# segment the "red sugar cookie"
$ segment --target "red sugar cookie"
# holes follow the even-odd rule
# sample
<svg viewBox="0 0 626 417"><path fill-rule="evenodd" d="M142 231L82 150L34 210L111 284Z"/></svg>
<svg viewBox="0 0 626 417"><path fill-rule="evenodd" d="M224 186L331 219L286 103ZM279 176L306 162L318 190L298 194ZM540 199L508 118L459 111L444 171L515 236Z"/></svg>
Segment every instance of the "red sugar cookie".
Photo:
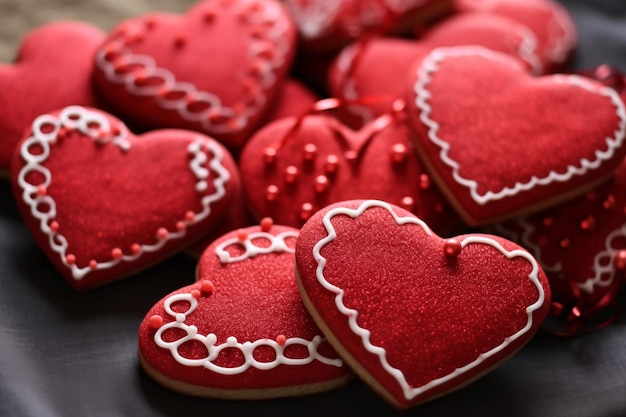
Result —
<svg viewBox="0 0 626 417"><path fill-rule="evenodd" d="M296 247L297 278L304 303L330 342L357 374L388 402L399 408L406 408L442 395L470 383L508 358L524 345L538 329L550 307L550 292L545 275L535 259L527 252L511 242L495 236L475 234L446 239L438 238L419 218L400 208L375 199L336 203L318 212L303 226Z"/></svg>
<svg viewBox="0 0 626 417"><path fill-rule="evenodd" d="M406 121L398 113L385 115L357 131L352 130L329 115L310 115L300 119L283 119L268 125L253 136L241 154L239 163L246 199L256 218L271 217L278 223L299 227L306 221L311 214L330 203L352 198L377 198L387 200L403 206L430 221L434 228L447 232L460 225L460 221L423 169L412 146Z"/></svg>
<svg viewBox="0 0 626 417"><path fill-rule="evenodd" d="M583 193L610 176L623 159L626 152L624 144L626 113L622 100L614 90L593 80L571 75L532 77L514 60L507 56L479 47L437 48L415 69L407 106L416 141L416 147L429 171L453 205L469 225L478 225L535 211Z"/></svg>
<svg viewBox="0 0 626 417"><path fill-rule="evenodd" d="M201 131L215 137L232 150L237 150L261 121L278 92L292 60L295 46L295 28L282 6L274 0L218 0L200 2L182 16L154 13L125 21L112 31L98 52L96 60L96 85L101 94L119 114L149 128L164 128L175 127Z"/></svg>
<svg viewBox="0 0 626 417"><path fill-rule="evenodd" d="M566 9L556 1L548 0L455 0L455 8L462 12L483 12L507 17L516 21L529 28L535 34L537 41L537 50L542 59L546 63L545 68L546 72L553 72L562 68L571 55L577 44L577 32L575 24Z"/></svg>
<svg viewBox="0 0 626 417"><path fill-rule="evenodd" d="M344 385L351 377L349 370L323 337L304 307L300 298L294 276L294 250L298 229L274 225L270 219L264 219L261 224L224 235L207 248L200 259L197 272L198 282L171 293L156 304L147 314L139 329L139 353L142 365L150 376L170 389L191 395L228 399L255 399L296 396L326 391Z"/></svg>
<svg viewBox="0 0 626 417"><path fill-rule="evenodd" d="M302 46L306 50L319 52L323 51L336 50L361 35L373 31L387 33L397 33L404 32L416 25L428 23L451 11L453 2L449 0L283 0L298 28Z"/></svg>
<svg viewBox="0 0 626 417"><path fill-rule="evenodd" d="M17 144L32 121L41 114L70 105L79 105L94 106L96 101L91 89L91 82L93 70L93 56L98 46L103 42L105 35L99 29L83 23L66 21L49 24L36 29L27 35L22 42L15 64L0 64L0 141L0 175L8 174L13 153Z"/></svg>
<svg viewBox="0 0 626 417"><path fill-rule="evenodd" d="M11 177L16 200L27 225L48 257L70 284L80 290L108 282L138 271L184 248L217 224L229 208L234 187L239 180L235 164L228 152L217 142L199 133L177 130L155 131L136 137L118 120L102 111L76 106L38 117L14 154Z"/></svg>
<svg viewBox="0 0 626 417"><path fill-rule="evenodd" d="M626 161L616 171L616 176L582 196L568 202L540 212L496 225L495 231L527 248L541 264L550 281L557 318L564 326L557 332L572 335L591 330L605 324L607 319L614 318L611 314L605 316L604 311L615 310L615 296L624 284L624 273L626 269L626 230L625 219L626 197Z"/></svg>
<svg viewBox="0 0 626 417"><path fill-rule="evenodd" d="M405 95L408 82L411 76L411 71L417 62L436 47L478 45L507 54L518 60L530 72L536 74L542 73L545 65L537 53L537 41L535 36L529 29L513 20L502 16L478 13L467 13L448 18L436 24L417 40L407 40L388 38L371 39L360 44L355 44L345 48L331 67L329 74L329 88L333 96L353 100L381 97L387 96L387 100L372 100L372 103L351 105L348 110L362 122L370 120L388 110L393 100Z"/></svg>

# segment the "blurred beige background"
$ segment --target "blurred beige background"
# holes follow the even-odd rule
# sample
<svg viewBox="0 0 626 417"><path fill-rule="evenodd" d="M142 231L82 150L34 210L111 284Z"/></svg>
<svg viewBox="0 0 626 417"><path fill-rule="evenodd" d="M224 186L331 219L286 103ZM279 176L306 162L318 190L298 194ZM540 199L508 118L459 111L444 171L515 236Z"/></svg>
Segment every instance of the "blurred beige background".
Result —
<svg viewBox="0 0 626 417"><path fill-rule="evenodd" d="M181 12L187 9L196 0L53 0L0 0L0 62L6 63L14 60L22 38L30 31L40 25L59 20L77 20L90 23L106 31L112 29L119 21L150 11Z"/></svg>

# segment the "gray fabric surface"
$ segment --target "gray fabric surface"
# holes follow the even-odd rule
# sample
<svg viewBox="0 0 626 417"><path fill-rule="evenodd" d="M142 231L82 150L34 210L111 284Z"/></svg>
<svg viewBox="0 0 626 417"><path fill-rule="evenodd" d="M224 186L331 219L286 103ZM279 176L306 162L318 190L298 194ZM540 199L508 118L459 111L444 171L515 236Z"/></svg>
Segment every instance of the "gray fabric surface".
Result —
<svg viewBox="0 0 626 417"><path fill-rule="evenodd" d="M140 369L136 355L136 334L139 323L153 303L171 291L193 280L195 264L190 258L180 255L135 277L85 293L77 293L58 275L37 246L21 220L7 182L0 180L0 415L21 417L160 416L272 415L388 416L396 413L358 380L339 391L305 398L254 402L211 401L185 397L165 390L150 380ZM626 314L622 313L618 321L608 328L582 337L560 339L541 333L507 363L474 384L445 397L403 413L407 416L493 416L531 417L536 416L566 417L587 416L610 417L626 416ZM0 0L0 59L9 60L26 30L51 19L86 19L107 30L117 21L153 7L182 11L190 1L100 0L96 2ZM572 64L579 69L609 63L626 70L626 3L622 0L562 0L579 24L580 48Z"/></svg>

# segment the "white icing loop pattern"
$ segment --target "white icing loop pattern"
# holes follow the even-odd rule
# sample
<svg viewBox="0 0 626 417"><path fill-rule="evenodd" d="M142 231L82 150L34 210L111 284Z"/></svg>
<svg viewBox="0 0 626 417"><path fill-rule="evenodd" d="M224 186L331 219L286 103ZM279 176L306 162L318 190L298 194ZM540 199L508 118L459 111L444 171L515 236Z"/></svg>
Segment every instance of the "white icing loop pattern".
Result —
<svg viewBox="0 0 626 417"><path fill-rule="evenodd" d="M165 68L159 67L150 55L136 54L125 44L128 40L143 35L147 30L146 23L134 22L126 25L100 48L96 56L96 66L102 71L109 82L124 85L127 92L134 96L153 97L156 103L163 109L176 111L184 121L200 123L203 131L215 134L232 133L240 131L248 126L250 118L259 114L269 100L263 92L276 84L277 80L276 71L285 64L290 48L288 33L289 29L288 22L283 17L279 5L272 2L259 2L255 0L244 0L225 5L238 8L232 14L245 17L245 22L263 30L263 38L258 38L252 31L248 33L247 53L250 65L256 64L241 73L238 79L253 79L261 88L248 91L240 103L242 109L224 105L219 97L211 92L198 90L194 84L178 80L172 72ZM140 84L143 79L159 80L148 85ZM120 66L134 69L127 72L119 72ZM195 111L190 109L194 103L203 110ZM268 40L272 50L268 50Z"/></svg>
<svg viewBox="0 0 626 417"><path fill-rule="evenodd" d="M555 83L573 86L606 97L614 105L619 121L613 137L605 137L606 151L596 150L593 160L582 158L577 165L568 165L565 172L550 171L545 177L532 176L527 182L516 182L513 187L505 186L499 191L488 190L482 195L478 190L479 185L477 181L463 177L459 172L460 164L449 156L451 144L439 136L440 125L437 121L431 118L432 108L429 102L432 95L428 88L432 80L432 75L438 72L440 64L447 59L457 57L479 56L489 60L499 61L511 66L514 70L521 71L520 67L516 66L513 61L506 60L500 55L482 47L458 47L456 48L440 48L435 50L424 60L417 72L417 80L414 85L414 91L416 95L415 104L420 111L420 120L428 129L428 136L431 141L440 148L439 156L442 162L452 169L452 176L457 183L469 189L471 198L478 204L483 205L491 201L503 199L532 189L538 186L544 186L556 182L568 182L572 177L584 175L591 170L598 169L603 162L612 158L616 150L622 146L626 135L626 110L622 101L617 93L609 87L601 87L581 77L573 75L555 75L549 76Z"/></svg>
<svg viewBox="0 0 626 417"><path fill-rule="evenodd" d="M235 336L228 337L225 343L217 344L217 336L211 332L206 336L199 334L196 326L184 323L188 317L198 306L198 300L188 293L172 295L164 303L165 312L176 320L161 326L154 335L154 341L160 347L169 350L176 361L182 365L193 367L203 367L213 372L225 375L235 375L243 373L252 367L261 370L271 370L281 365L299 366L308 364L316 360L330 366L341 367L344 363L339 359L330 359L319 353L317 349L324 339L319 334L310 341L298 337L286 338L282 344L270 339L260 339L253 342L239 342ZM243 357L243 363L235 367L228 367L220 366L214 363L222 350L232 348L239 350ZM179 352L179 348L184 344L192 341L199 342L205 347L208 353L205 357L197 359L184 358ZM254 357L254 350L262 346L272 348L276 354L274 360L266 362L261 362ZM308 356L303 358L291 358L285 355L286 348L293 345L301 345L307 348ZM170 329L180 329L186 334L177 340L171 341L164 340L163 333ZM171 304L182 301L189 303L189 308L183 313L173 311Z"/></svg>
<svg viewBox="0 0 626 417"><path fill-rule="evenodd" d="M222 264L238 262L255 257L262 254L277 253L294 253L296 248L287 246L286 239L290 238L297 239L298 235L297 231L285 231L275 236L270 233L262 232L251 233L244 241L237 238L228 239L217 246L215 252ZM244 251L241 255L233 256L225 249L232 245L243 245ZM255 245L253 241L257 239L262 239L271 243L266 247L262 247Z"/></svg>
<svg viewBox="0 0 626 417"><path fill-rule="evenodd" d="M29 207L33 217L39 220L40 230L47 236L51 249L59 254L60 259L72 272L73 279L79 281L92 271L111 268L122 262L132 262L138 260L144 253L158 251L170 240L179 239L185 236L187 227L197 223L208 217L213 203L222 199L226 194L225 184L230 180L230 173L222 164L223 152L217 143L201 138L188 145L188 152L193 157L188 167L197 179L196 189L207 187L208 170L199 165L211 159L208 165L216 175L213 181L215 192L201 197L202 211L194 214L193 218L180 220L185 227L176 231L168 231L167 236L160 236L156 233L156 243L138 245L136 253L124 254L117 258L82 267L68 260L68 240L51 225L57 216L57 204L52 195L38 193L41 187L48 188L52 181L52 173L44 165L62 129L78 131L99 143L110 143L120 148L121 152L131 152L131 144L126 138L129 132L120 124L120 131L113 134L109 121L101 114L76 105L63 109L58 117L49 114L38 117L32 125L32 136L25 141L20 149L20 154L25 163L19 173L17 182L22 191L22 198ZM43 182L36 184L30 183L27 177L36 172L43 176Z"/></svg>
<svg viewBox="0 0 626 417"><path fill-rule="evenodd" d="M313 256L317 263L316 276L319 283L326 289L335 294L335 302L338 311L347 317L350 328L355 334L361 338L364 348L371 353L377 356L383 368L398 382L402 389L406 399L410 400L471 370L503 350L510 344L530 331L533 324L533 313L545 303L545 292L538 278L539 268L537 262L528 252L521 250L508 251L496 241L482 236L467 237L461 242L462 248L472 244L481 244L493 247L509 259L519 257L524 259L531 265L532 269L528 278L536 288L538 292L537 300L526 308L527 320L526 325L514 334L508 337L499 345L486 352L480 353L475 360L457 369L450 373L418 387L412 387L408 382L402 370L396 368L388 363L386 349L375 345L370 340L370 331L357 323L359 312L345 305L343 299L345 294L344 290L330 283L323 274L327 261L320 253L323 247L337 238L337 233L331 222L333 217L340 215L346 215L352 218L362 215L365 210L373 207L377 207L387 210L393 217L398 225L411 224L420 226L428 236L434 235L428 226L416 217L399 217L389 204L381 201L373 200L364 201L357 209L351 209L339 207L329 210L324 216L322 221L328 235L317 243L313 249Z"/></svg>

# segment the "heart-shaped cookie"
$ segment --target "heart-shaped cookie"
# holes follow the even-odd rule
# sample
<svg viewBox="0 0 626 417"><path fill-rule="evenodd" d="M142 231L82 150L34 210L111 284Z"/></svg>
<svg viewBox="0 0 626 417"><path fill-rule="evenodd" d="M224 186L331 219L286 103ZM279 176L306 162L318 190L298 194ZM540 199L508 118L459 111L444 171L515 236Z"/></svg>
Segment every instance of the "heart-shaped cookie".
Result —
<svg viewBox="0 0 626 417"><path fill-rule="evenodd" d="M315 52L336 50L350 41L365 33L373 31L387 33L399 33L404 32L419 24L425 24L447 14L452 8L452 0L283 0L297 26L304 49Z"/></svg>
<svg viewBox="0 0 626 417"><path fill-rule="evenodd" d="M287 72L293 57L295 41L295 28L282 6L274 0L218 0L200 2L182 16L154 13L122 22L110 34L97 53L95 82L101 95L123 116L149 128L164 128L175 127L201 131L215 137L232 150L237 150L259 123L272 103Z"/></svg>
<svg viewBox="0 0 626 417"><path fill-rule="evenodd" d="M529 28L536 35L538 53L545 64L545 72L553 72L562 68L569 58L577 45L577 33L575 23L567 11L560 3L550 0L455 0L455 8L462 12L480 12L504 16L514 20Z"/></svg>
<svg viewBox="0 0 626 417"><path fill-rule="evenodd" d="M22 42L15 64L7 65L0 64L0 174L8 174L13 153L17 144L32 121L39 115L71 105L93 106L97 103L91 88L93 70L93 55L106 36L99 29L83 23L66 21L53 23L43 26L29 33Z"/></svg>
<svg viewBox="0 0 626 417"><path fill-rule="evenodd" d="M594 80L572 75L532 77L514 60L505 55L477 47L438 48L421 61L414 73L407 106L416 141L416 147L429 171L448 198L469 225L478 225L538 210L583 193L610 176L621 162L626 152L624 141L626 125L626 112L620 96L612 89Z"/></svg>
<svg viewBox="0 0 626 417"><path fill-rule="evenodd" d="M460 224L458 218L423 169L413 149L406 121L397 113L384 115L356 132L329 115L309 115L301 119L292 118L279 120L266 126L254 135L242 152L239 163L246 198L256 218L271 217L278 223L299 227L306 221L311 214L330 203L352 198L374 198L383 199L401 205L427 219L435 229L448 232Z"/></svg>
<svg viewBox="0 0 626 417"><path fill-rule="evenodd" d="M173 292L157 303L147 314L139 329L139 355L144 369L156 380L169 388L186 394L227 399L256 399L303 395L329 390L345 384L352 374L324 338L302 304L294 276L294 251L298 229L274 225L270 219L264 219L261 224L224 235L207 248L200 259L197 272L197 283Z"/></svg>
<svg viewBox="0 0 626 417"><path fill-rule="evenodd" d="M468 13L450 17L434 25L417 40L412 40L389 38L377 38L368 40L346 47L334 62L329 71L329 88L333 96L353 100L362 100L366 98L387 97L387 100L370 100L372 103L351 105L346 109L362 123L370 120L388 110L393 100L405 95L411 72L417 62L437 47L479 45L514 57L530 72L536 74L542 73L544 64L537 53L537 39L529 29L513 20L502 16L478 13ZM378 64L385 61L385 65Z"/></svg>
<svg viewBox="0 0 626 417"><path fill-rule="evenodd" d="M113 280L140 270L184 248L216 225L228 210L233 190L239 179L234 161L222 145L199 133L179 130L154 131L136 138L118 119L98 110L75 106L36 118L29 133L18 146L12 162L12 180L15 197L27 225L46 254L65 278L77 289L84 289Z"/></svg>
<svg viewBox="0 0 626 417"><path fill-rule="evenodd" d="M626 161L616 171L616 176L582 196L568 202L537 213L498 224L494 227L496 232L520 244L532 253L542 266L550 281L557 318L562 325L558 333L573 335L600 327L614 316L603 312L615 311L615 296L624 284L624 273L626 269L626 228L625 219L626 197Z"/></svg>
<svg viewBox="0 0 626 417"><path fill-rule="evenodd" d="M438 237L419 219L405 210L381 201L366 200L343 202L331 205L315 214L302 228L296 247L297 277L304 303L330 342L346 361L373 389L398 408L410 407L461 387L489 371L520 349L538 329L550 308L550 292L545 275L535 259L527 252L511 242L495 236L474 234L445 239Z"/></svg>

